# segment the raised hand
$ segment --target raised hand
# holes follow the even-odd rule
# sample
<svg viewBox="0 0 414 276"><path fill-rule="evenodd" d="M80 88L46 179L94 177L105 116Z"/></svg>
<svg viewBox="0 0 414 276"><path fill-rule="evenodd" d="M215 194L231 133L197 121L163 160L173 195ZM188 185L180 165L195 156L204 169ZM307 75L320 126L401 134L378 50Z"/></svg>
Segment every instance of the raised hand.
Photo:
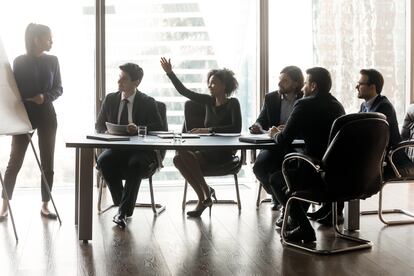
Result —
<svg viewBox="0 0 414 276"><path fill-rule="evenodd" d="M160 62L161 65L163 69L167 74L172 72L171 58L170 60L169 58L168 61L165 57L161 57Z"/></svg>

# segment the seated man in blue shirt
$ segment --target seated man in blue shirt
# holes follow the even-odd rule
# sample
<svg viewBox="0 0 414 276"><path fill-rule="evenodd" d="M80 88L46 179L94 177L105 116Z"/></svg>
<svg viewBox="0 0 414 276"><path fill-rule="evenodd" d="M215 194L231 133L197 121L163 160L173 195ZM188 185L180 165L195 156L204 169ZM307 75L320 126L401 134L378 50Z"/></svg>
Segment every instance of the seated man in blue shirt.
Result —
<svg viewBox="0 0 414 276"><path fill-rule="evenodd" d="M162 120L154 99L141 92L137 89L143 77L143 69L136 64L129 63L119 66L121 71L118 82L119 91L106 96L96 122L96 128L97 132L103 132L107 131L105 122L109 122L115 124L128 125L128 131L130 135L137 134L137 125L147 126L147 130L162 130ZM126 228L126 217L132 216L141 180L147 175L149 166L152 162L156 162L156 155L154 151L150 150L112 149L107 149L98 158L97 165L101 172L109 188L114 204L119 206L118 214L114 216L113 221L121 228ZM125 186L122 185L122 179L125 179Z"/></svg>

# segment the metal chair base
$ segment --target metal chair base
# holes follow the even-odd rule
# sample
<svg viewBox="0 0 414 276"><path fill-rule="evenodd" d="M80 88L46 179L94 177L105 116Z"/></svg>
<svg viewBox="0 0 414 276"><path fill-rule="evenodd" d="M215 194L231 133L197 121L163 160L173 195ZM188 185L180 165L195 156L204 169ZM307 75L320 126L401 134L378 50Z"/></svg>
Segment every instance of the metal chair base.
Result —
<svg viewBox="0 0 414 276"><path fill-rule="evenodd" d="M213 198L213 203L216 204L236 204L238 205L238 209L241 210L240 192L239 191L238 179L237 174L234 174L235 185L236 193L237 200L232 200L224 199L215 201ZM193 204L199 202L196 200L188 200L186 199L187 193L188 183L189 182L185 181L183 198L182 203L182 209L184 213L187 204Z"/></svg>
<svg viewBox="0 0 414 276"><path fill-rule="evenodd" d="M149 177L149 185L150 189L151 203L136 203L134 206L138 208L141 207L147 208L151 207L155 216L157 216L164 212L166 208L166 206L159 204L155 203L153 189L152 181L152 177ZM98 212L99 215L104 213L105 212L114 207L117 207L117 205L112 205L105 207L102 210L102 199L103 185L104 181L101 179L103 181L98 181L99 185L99 190L97 206Z"/></svg>
<svg viewBox="0 0 414 276"><path fill-rule="evenodd" d="M355 237L342 233L339 228L337 222L337 203L332 203L333 224L333 228L335 236L335 240L339 239L343 239L355 243L352 245L336 248L330 248L320 247L317 241L308 243L295 242L291 242L285 239L287 220L289 216L285 215L282 227L281 234L281 241L283 245L290 246L298 249L317 254L328 255L348 252L356 250L367 249L372 248L372 242L367 240ZM307 202L312 204L321 205L321 203L302 198L296 197L291 197L288 201L286 207L286 214L289 214L290 206L292 201L295 200Z"/></svg>
<svg viewBox="0 0 414 276"><path fill-rule="evenodd" d="M379 194L379 206L378 210L374 210L364 211L360 212L360 215L378 215L380 220L386 225L388 226L399 225L410 224L414 224L414 214L408 211L401 209L387 209L383 210L382 207L382 188ZM411 218L413 219L392 220L386 220L384 214L401 214Z"/></svg>
<svg viewBox="0 0 414 276"><path fill-rule="evenodd" d="M256 206L258 209L262 203L272 202L271 201L273 200L270 198L266 198L262 199L261 192L262 194L262 189L263 189L262 185L259 181L258 197L257 195Z"/></svg>

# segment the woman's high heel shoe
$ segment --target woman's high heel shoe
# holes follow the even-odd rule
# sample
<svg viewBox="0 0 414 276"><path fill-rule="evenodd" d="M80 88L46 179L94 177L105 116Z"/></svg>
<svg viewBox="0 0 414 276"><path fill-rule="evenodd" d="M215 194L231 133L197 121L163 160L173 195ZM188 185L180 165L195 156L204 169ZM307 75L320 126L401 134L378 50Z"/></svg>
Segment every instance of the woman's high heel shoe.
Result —
<svg viewBox="0 0 414 276"><path fill-rule="evenodd" d="M192 217L200 217L201 215L208 206L209 210L209 214L211 217L211 210L213 203L210 197L203 201L202 204L201 208L197 210L189 211L187 212L187 216Z"/></svg>
<svg viewBox="0 0 414 276"><path fill-rule="evenodd" d="M217 199L215 191L212 187L209 187L210 194L210 198L214 198L215 203L217 203L218 200Z"/></svg>

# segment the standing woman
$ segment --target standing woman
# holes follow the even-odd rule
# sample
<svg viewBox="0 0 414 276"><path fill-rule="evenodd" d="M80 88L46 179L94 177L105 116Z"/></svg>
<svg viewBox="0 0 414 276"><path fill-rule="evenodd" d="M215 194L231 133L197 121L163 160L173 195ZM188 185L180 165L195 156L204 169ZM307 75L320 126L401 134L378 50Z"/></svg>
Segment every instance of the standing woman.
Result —
<svg viewBox="0 0 414 276"><path fill-rule="evenodd" d="M240 133L242 122L240 106L239 101L235 98L230 97L237 88L238 84L233 72L227 69L212 70L208 73L207 80L210 95L197 93L187 89L177 77L172 70L172 66L170 61L163 57L160 61L162 67L179 93L193 101L205 105L206 115L204 123L204 128L196 128L189 131L192 133ZM186 213L191 217L199 217L208 206L210 209L213 203L211 197L215 197L215 191L207 185L203 175L203 169L230 161L235 153L231 150L200 150L198 151L178 151L173 160L175 166L192 187L196 193L198 198L198 202L194 210Z"/></svg>
<svg viewBox="0 0 414 276"><path fill-rule="evenodd" d="M50 189L52 189L54 169L54 158L55 140L57 125L56 113L52 102L62 95L63 90L61 83L60 69L57 57L43 53L50 50L53 42L50 28L44 25L31 23L26 27L25 38L26 54L20 56L15 59L13 65L14 76L31 123L33 128L37 130L39 150L41 163ZM15 184L17 175L22 165L29 141L27 134L17 135L12 137L11 152L4 179L5 187L9 199L11 199ZM41 215L47 218L56 219L56 214L49 211L48 204L50 197L46 189L42 178L41 191L42 198ZM5 218L8 214L7 203L3 196L3 203L0 212L0 218Z"/></svg>

